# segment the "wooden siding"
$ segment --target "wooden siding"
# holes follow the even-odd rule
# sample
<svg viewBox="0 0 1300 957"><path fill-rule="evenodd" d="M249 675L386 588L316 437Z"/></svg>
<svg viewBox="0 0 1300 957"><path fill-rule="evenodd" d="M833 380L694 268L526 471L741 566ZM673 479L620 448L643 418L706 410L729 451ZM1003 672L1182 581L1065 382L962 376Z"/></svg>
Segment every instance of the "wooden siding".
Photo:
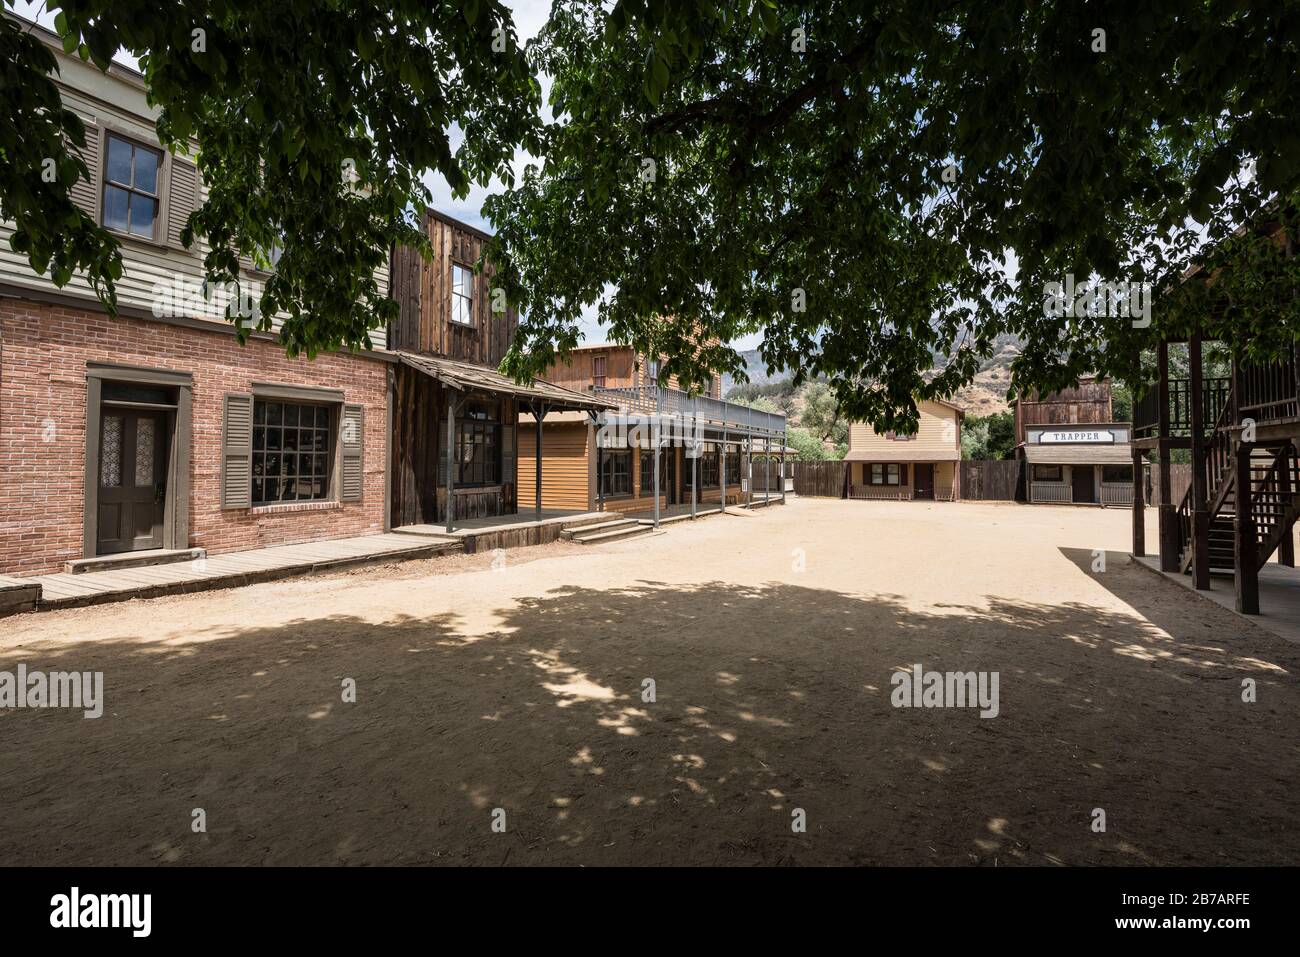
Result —
<svg viewBox="0 0 1300 957"><path fill-rule="evenodd" d="M937 403L923 401L918 405L919 423L915 438L904 441L888 439L866 423L851 422L849 434L849 449L857 460L869 460L873 452L880 455L879 461L924 461L943 458L956 459L960 454L960 435L959 414L956 410ZM862 458L859 453L865 453L868 458Z"/></svg>
<svg viewBox="0 0 1300 957"><path fill-rule="evenodd" d="M411 368L399 365L394 367L391 445L392 465L390 501L392 527L445 522L446 391L431 378ZM514 432L518 413L513 400L496 400L501 402L502 483L498 486L456 489L455 518L476 518L514 513L516 504L514 459L504 453L514 449Z"/></svg>
<svg viewBox="0 0 1300 957"><path fill-rule="evenodd" d="M577 348L551 366L541 377L547 381L578 391L585 391L594 385L594 358L606 357L605 388L648 387L654 385L647 363L629 346L605 345ZM717 399L721 398L721 378L715 374L705 395ZM681 389L676 376L669 376L667 388Z"/></svg>
<svg viewBox="0 0 1300 957"><path fill-rule="evenodd" d="M191 160L165 153L159 179L159 217L157 241L120 236L123 274L116 284L119 308L153 313L158 285L173 290L179 279L191 285L203 282L203 258L211 248L199 236L189 250L180 244L179 234L190 211L206 201L207 190ZM99 216L101 202L104 134L108 130L159 148L155 126L158 109L147 104L143 89L123 78L104 73L77 58L54 51L61 71L55 78L64 106L77 114L86 126L87 146L83 153L95 182L80 181L69 190L73 198L93 219ZM83 274L77 273L62 289L32 270L25 256L14 252L9 241L16 227L11 220L0 220L0 282L38 291L84 298L88 308L100 309L93 289ZM387 294L390 273L386 265L376 273L380 291ZM245 268L240 275L255 284L265 283L266 276ZM192 317L225 323L224 316L210 312ZM279 330L284 313L271 318L271 331ZM383 333L372 333L372 342L378 343Z"/></svg>
<svg viewBox="0 0 1300 957"><path fill-rule="evenodd" d="M1046 395L1035 393L1015 404L1016 440L1018 444L1025 441L1027 428L1038 425L1099 424L1113 422L1111 381L1084 380L1075 387Z"/></svg>
<svg viewBox="0 0 1300 957"><path fill-rule="evenodd" d="M517 315L512 309L500 314L491 311L493 266L486 262L481 272L473 274L472 326L452 321L452 264L474 268L483 254L486 239L477 232L452 223L431 212L425 216L424 229L432 247L433 257L427 262L414 250L400 246L392 256L392 295L399 305L399 316L387 333L389 348L423 353L496 368L506 353L517 326Z"/></svg>
<svg viewBox="0 0 1300 957"><path fill-rule="evenodd" d="M588 425L582 422L543 424L542 471L542 503L544 508L573 509L587 510L593 507L589 499L590 481L588 450ZM536 438L535 423L521 421L519 428L518 500L520 509L525 511L535 506L536 460L535 452Z"/></svg>
<svg viewBox="0 0 1300 957"><path fill-rule="evenodd" d="M577 391L587 391L594 383L594 359L603 356L606 360L605 388L628 388L637 384L634 351L629 347L610 346L602 348L586 348L574 350L565 358L552 365L541 378L554 384Z"/></svg>

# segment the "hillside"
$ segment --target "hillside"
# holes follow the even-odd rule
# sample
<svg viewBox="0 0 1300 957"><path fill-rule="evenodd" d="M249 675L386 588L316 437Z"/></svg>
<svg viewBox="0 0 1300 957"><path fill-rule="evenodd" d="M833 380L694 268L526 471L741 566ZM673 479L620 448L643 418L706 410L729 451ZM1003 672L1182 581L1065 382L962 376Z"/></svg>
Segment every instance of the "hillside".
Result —
<svg viewBox="0 0 1300 957"><path fill-rule="evenodd" d="M951 400L972 415L987 415L1009 409L1007 391L1010 384L1010 366L1019 351L1017 339L1008 336L998 340L995 354L985 361L972 383L957 393ZM740 353L752 385L763 386L775 385L786 377L783 371L768 375L757 350L745 350ZM722 386L724 396L728 396L735 384L731 376L724 375ZM938 372L943 366L938 362L933 371ZM795 409L799 407L798 397L795 397Z"/></svg>

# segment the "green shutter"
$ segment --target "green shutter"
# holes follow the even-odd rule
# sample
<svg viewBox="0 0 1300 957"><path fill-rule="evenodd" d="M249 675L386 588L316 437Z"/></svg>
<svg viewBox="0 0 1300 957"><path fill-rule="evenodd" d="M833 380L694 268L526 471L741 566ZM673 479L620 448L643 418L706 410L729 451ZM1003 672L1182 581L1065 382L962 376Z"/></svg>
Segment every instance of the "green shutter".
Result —
<svg viewBox="0 0 1300 957"><path fill-rule="evenodd" d="M87 215L99 222L99 197L101 182L101 129L93 123L85 123L85 147L80 149L69 143L69 150L75 154L79 154L84 161L90 174L90 181L79 178L69 189L69 196Z"/></svg>
<svg viewBox="0 0 1300 957"><path fill-rule="evenodd" d="M168 197L166 240L170 247L183 250L185 248L181 241L181 232L185 225L190 214L198 206L199 184L197 167L193 163L173 156L170 167L170 187Z"/></svg>
<svg viewBox="0 0 1300 957"><path fill-rule="evenodd" d="M251 508L251 461L253 402L252 394L226 394L223 420L221 508Z"/></svg>
<svg viewBox="0 0 1300 957"><path fill-rule="evenodd" d="M342 425L340 431L340 452L341 460L339 501L358 501L362 500L363 480L363 450L364 410L361 405L344 405L342 412Z"/></svg>

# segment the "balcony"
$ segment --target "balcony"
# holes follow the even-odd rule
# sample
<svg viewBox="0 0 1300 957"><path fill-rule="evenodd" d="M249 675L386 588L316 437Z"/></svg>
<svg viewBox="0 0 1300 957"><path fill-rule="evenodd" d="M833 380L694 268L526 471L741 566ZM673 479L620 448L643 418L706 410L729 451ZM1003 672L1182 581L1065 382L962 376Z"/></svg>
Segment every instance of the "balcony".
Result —
<svg viewBox="0 0 1300 957"><path fill-rule="evenodd" d="M1238 399L1239 416L1253 418L1260 425L1291 422L1300 420L1300 379L1297 375L1297 360L1294 354L1280 361L1263 365L1245 366L1239 370L1241 393ZM1169 383L1169 437L1187 437L1191 435L1191 392L1189 378L1170 378ZM1232 390L1232 379L1228 377L1213 377L1202 380L1202 423L1205 430L1212 429L1229 403ZM1159 438L1159 384L1153 384L1147 393L1134 403L1133 428L1135 439Z"/></svg>
<svg viewBox="0 0 1300 957"><path fill-rule="evenodd" d="M738 433L780 439L783 444L786 431L786 418L783 414L768 412L710 397L692 396L680 390L650 386L636 386L619 388L592 387L592 391L602 398L612 400L629 413L670 415L711 428L724 428Z"/></svg>
<svg viewBox="0 0 1300 957"><path fill-rule="evenodd" d="M1170 437L1186 437L1191 435L1191 380L1187 378L1169 379L1169 397ZM1146 393L1134 402L1133 413L1133 434L1135 439L1155 438L1159 437L1159 384L1153 384ZM1203 379L1202 396L1202 420L1204 428L1208 428L1216 422L1228 400L1231 389L1231 379L1226 376Z"/></svg>

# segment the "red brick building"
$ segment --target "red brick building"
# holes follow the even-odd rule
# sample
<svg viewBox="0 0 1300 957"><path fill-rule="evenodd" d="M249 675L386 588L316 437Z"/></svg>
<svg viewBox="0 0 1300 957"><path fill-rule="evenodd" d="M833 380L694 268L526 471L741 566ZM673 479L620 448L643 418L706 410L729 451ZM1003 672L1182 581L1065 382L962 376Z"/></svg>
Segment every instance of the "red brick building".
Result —
<svg viewBox="0 0 1300 957"><path fill-rule="evenodd" d="M241 348L227 329L190 327L108 315L69 303L55 304L14 297L7 289L0 297L0 535L0 573L31 574L61 570L67 561L123 550L148 533L148 547L162 549L201 548L214 553L384 531L387 363L379 357L325 355L313 361L287 359L279 344L256 338ZM315 447L315 415L322 414L330 432L325 436L325 470L343 467L334 434L342 432L342 408L361 409L360 495L335 493L316 498L269 500L264 476L260 499L233 506L222 497L223 470L230 455L223 428L229 396L250 396L258 409L278 406L283 420L286 406L313 410L312 443ZM137 478L161 500L146 518L120 515L129 504L98 501ZM125 542L104 524L132 521L132 543ZM139 438L152 430L153 459L146 457ZM87 431L98 421L98 433L87 448ZM99 469L87 471L88 458L99 462ZM128 422L135 427L133 437L122 432ZM295 386L306 390L287 402ZM95 514L87 513L93 495Z"/></svg>
<svg viewBox="0 0 1300 957"><path fill-rule="evenodd" d="M61 65L57 80L66 106L78 112L88 129L84 156L93 178L73 187L74 200L121 240L125 272L118 284L120 315L111 318L80 276L61 289L32 271L25 257L11 250L12 222L0 222L0 574L27 575L62 570L67 562L131 552L172 553L198 548L214 553L380 532L386 527L386 471L389 381L395 358L382 351L291 360L271 334L256 334L241 347L220 301L210 310L185 296L202 280L205 248L185 249L178 236L188 214L204 197L194 163L160 149L140 76L116 64L106 73L62 52L52 34L33 28L51 47ZM267 275L247 262L240 281L255 284Z"/></svg>

